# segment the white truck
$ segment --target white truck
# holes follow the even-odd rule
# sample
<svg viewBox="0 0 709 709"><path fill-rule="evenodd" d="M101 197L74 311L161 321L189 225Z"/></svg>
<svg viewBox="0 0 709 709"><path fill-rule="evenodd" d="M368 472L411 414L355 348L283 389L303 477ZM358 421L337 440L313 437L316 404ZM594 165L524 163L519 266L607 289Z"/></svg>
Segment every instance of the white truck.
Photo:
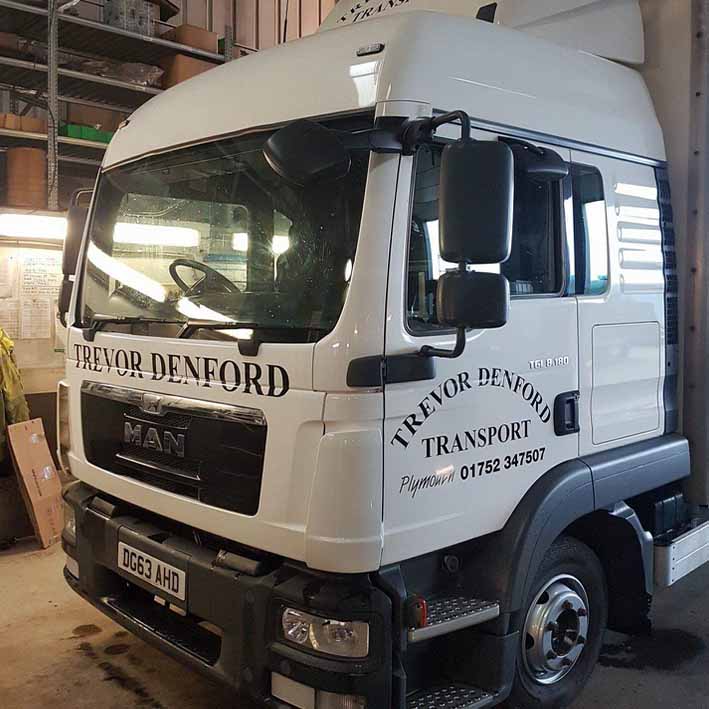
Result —
<svg viewBox="0 0 709 709"><path fill-rule="evenodd" d="M75 591L130 631L262 706L286 709L478 709L487 706L566 708L593 672L606 626L630 633L646 629L653 591L673 583L709 559L707 436L705 183L706 3L612 0L499 1L342 0L317 35L239 60L175 87L143 106L120 129L108 148L89 209L71 208L61 302L68 324L66 376L59 389L60 457L77 481L66 488L65 578ZM676 212L673 218L665 139L670 149Z"/></svg>

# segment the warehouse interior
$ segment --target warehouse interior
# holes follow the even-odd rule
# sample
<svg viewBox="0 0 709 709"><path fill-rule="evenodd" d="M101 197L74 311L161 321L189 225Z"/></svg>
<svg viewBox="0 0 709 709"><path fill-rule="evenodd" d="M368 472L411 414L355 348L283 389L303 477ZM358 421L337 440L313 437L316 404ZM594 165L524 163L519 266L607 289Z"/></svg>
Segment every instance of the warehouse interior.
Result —
<svg viewBox="0 0 709 709"><path fill-rule="evenodd" d="M276 0L198 0L175 4L87 2L52 4L57 23L49 24L50 5L9 1L0 4L0 299L2 303L2 327L14 344L14 354L22 373L24 390L32 417L42 419L50 451L56 451L56 388L63 375L64 330L56 315L66 211L75 192L93 188L102 156L115 130L135 109L171 86L230 60L314 33L335 4L333 0L301 0L287 3ZM3 487L0 538L20 537L31 529L14 490L14 479L7 475L0 480ZM4 470L11 473L9 456L4 456Z"/></svg>
<svg viewBox="0 0 709 709"><path fill-rule="evenodd" d="M151 707L155 709L567 709L708 709L709 619L705 612L709 573L709 357L709 200L709 3L685 0L0 0L0 709ZM191 102L205 96L204 125L186 125ZM221 66L237 79L219 87L212 72Z"/></svg>

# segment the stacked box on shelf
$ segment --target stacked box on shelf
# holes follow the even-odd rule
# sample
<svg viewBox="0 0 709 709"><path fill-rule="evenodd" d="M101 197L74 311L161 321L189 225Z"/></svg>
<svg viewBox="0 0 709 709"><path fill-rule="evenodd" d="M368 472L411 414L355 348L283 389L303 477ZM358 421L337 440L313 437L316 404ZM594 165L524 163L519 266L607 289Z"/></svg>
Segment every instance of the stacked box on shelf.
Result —
<svg viewBox="0 0 709 709"><path fill-rule="evenodd" d="M164 71L162 86L166 89L204 72L214 67L213 63L179 53L162 59L160 64ZM209 52L216 53L218 46L218 34L195 26L184 24L163 33L163 38L182 44Z"/></svg>
<svg viewBox="0 0 709 709"><path fill-rule="evenodd" d="M105 24L146 36L155 36L155 23L158 19L159 13L157 5L145 0L105 0L103 20Z"/></svg>

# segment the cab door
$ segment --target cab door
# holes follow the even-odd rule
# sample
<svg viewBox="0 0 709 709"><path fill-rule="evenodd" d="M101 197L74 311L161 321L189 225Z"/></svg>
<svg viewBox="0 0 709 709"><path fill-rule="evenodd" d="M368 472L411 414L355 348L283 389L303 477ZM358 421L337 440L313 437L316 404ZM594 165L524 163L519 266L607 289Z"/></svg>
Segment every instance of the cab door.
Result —
<svg viewBox="0 0 709 709"><path fill-rule="evenodd" d="M551 468L578 455L578 435L573 416L578 385L577 304L574 295L568 295L569 266L564 209L568 182L536 183L516 170L512 257L502 266L475 267L479 270L502 270L510 282L512 298L509 321L502 329L469 331L466 350L459 359L433 359L433 379L385 384L384 469L384 564L398 561L500 530L531 485ZM419 351L425 345L453 349L455 334L438 326L435 301L436 284L442 272L456 266L440 260L438 241L439 210L438 197L441 146L425 148L402 165L395 218L387 309L386 357ZM565 436L555 433L554 401L569 399ZM498 140L497 134L477 132L476 139ZM567 162L571 155L555 148Z"/></svg>

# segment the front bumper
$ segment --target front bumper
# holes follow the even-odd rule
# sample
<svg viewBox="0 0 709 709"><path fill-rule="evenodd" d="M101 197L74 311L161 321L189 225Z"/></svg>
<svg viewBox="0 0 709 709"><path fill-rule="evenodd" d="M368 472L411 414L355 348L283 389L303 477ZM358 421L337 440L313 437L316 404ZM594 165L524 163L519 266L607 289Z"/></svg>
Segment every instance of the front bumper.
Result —
<svg viewBox="0 0 709 709"><path fill-rule="evenodd" d="M64 541L65 552L78 563L79 578L65 569L65 577L71 588L106 615L153 646L193 668L232 687L236 692L268 707L284 707L271 696L272 672L323 691L365 697L369 708L391 707L392 644L391 633L392 602L383 591L374 587L367 575L343 576L316 573L271 556L241 556L244 571L224 567L217 559L221 543L233 554L238 555L232 543L212 538L206 544L199 532L108 497L80 482L68 487L64 498L76 513L76 546ZM311 653L284 642L280 636L280 614L286 605L343 620L363 620L370 623L370 656L364 660L340 660ZM187 580L185 601L157 592L151 585L118 569L117 552L119 540L185 572Z"/></svg>

